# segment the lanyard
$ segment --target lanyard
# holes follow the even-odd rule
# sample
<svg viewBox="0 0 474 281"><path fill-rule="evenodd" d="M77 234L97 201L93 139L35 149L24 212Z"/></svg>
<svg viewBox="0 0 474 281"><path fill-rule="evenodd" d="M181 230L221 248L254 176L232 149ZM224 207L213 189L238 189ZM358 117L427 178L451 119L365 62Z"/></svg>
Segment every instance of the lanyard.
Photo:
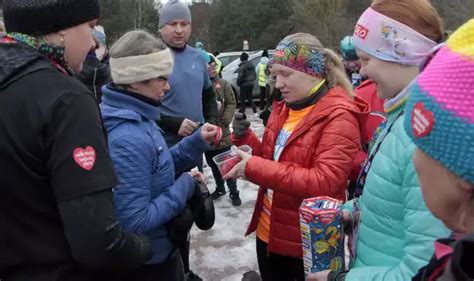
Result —
<svg viewBox="0 0 474 281"><path fill-rule="evenodd" d="M362 193L365 184L366 178L370 170L373 161L382 144L387 136L390 132L393 126L398 119L403 115L404 111L403 109L395 118L393 122L389 125L384 135L381 136L381 140L379 141L374 149L365 162L363 167L360 172L356 182L354 197L359 197ZM384 127L386 123L384 121L380 126Z"/></svg>

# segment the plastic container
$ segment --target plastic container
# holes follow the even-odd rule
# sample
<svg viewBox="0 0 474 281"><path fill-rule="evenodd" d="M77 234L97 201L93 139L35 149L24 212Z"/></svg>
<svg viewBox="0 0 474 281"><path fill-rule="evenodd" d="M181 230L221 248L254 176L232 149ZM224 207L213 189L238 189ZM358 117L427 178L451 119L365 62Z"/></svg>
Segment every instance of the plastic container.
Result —
<svg viewBox="0 0 474 281"><path fill-rule="evenodd" d="M237 148L238 147L232 147L231 150L222 153L217 155L212 158L215 163L217 166L222 176L226 175L235 165L241 161L241 159L235 152L235 150L239 149L246 153L247 154L252 155L252 149L249 145L244 145Z"/></svg>

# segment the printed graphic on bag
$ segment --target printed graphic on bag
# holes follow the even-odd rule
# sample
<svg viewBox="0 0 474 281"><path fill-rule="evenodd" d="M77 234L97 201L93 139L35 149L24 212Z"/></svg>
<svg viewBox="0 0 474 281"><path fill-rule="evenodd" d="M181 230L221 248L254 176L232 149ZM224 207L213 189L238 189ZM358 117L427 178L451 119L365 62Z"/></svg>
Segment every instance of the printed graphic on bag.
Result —
<svg viewBox="0 0 474 281"><path fill-rule="evenodd" d="M335 271L344 270L344 235L342 227L342 220L341 209L342 201L324 196L313 198L305 199L301 205L300 210L300 224L302 239L304 265L306 274L317 272L329 269Z"/></svg>

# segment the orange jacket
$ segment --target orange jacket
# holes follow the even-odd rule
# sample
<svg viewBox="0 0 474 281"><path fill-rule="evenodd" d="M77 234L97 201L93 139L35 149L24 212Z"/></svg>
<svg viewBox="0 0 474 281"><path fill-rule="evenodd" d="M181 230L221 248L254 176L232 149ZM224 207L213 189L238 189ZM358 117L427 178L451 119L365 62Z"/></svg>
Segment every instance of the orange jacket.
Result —
<svg viewBox="0 0 474 281"><path fill-rule="evenodd" d="M263 198L266 191L270 187L274 192L271 213L270 235L268 251L282 255L302 258L301 237L299 219L299 208L303 199L312 197L325 195L342 200L346 198L345 192L353 159L360 147L360 139L359 118L368 113L368 106L364 101L358 98L352 100L341 87L335 87L327 92L316 104L313 109L297 126L288 140L278 161L273 161L273 155L275 143L280 131L288 116L289 109L285 106L284 102L275 103L261 142L250 129L242 138L238 139L233 135L233 141L235 145L249 144L253 149L253 155L246 164L245 176L251 182L260 185L258 196L254 212L247 234L256 230L263 204Z"/></svg>

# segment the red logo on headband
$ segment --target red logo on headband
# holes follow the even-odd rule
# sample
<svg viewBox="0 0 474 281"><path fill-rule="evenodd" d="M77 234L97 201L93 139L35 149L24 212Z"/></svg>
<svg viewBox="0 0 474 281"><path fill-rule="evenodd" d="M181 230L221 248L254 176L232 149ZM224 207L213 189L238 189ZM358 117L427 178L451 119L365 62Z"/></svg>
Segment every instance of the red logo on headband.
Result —
<svg viewBox="0 0 474 281"><path fill-rule="evenodd" d="M285 56L285 51L283 50L277 50L274 52L274 56L276 57L280 57L280 58Z"/></svg>
<svg viewBox="0 0 474 281"><path fill-rule="evenodd" d="M419 102L415 104L412 113L412 118L411 122L413 130L413 133L416 138L421 138L426 136L432 131L434 124L434 114L430 110L426 109L423 103Z"/></svg>
<svg viewBox="0 0 474 281"><path fill-rule="evenodd" d="M368 29L363 26L359 24L357 24L355 28L354 35L362 39L363 40L365 40L368 35L369 31Z"/></svg>

